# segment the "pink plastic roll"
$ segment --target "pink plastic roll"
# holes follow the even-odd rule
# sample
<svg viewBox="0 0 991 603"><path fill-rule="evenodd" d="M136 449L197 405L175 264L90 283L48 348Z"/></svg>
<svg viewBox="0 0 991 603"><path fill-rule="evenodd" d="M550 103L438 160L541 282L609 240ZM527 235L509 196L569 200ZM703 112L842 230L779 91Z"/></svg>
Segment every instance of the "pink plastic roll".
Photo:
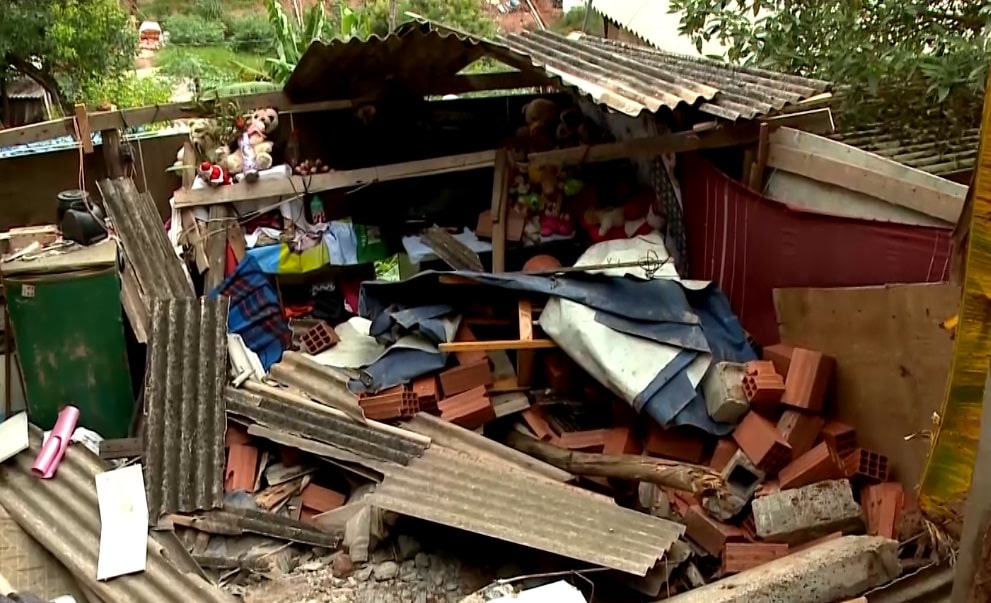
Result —
<svg viewBox="0 0 991 603"><path fill-rule="evenodd" d="M60 412L57 420L47 440L41 450L32 467L32 473L42 479L49 479L53 477L65 453L77 425L80 413L79 409L73 406L66 406Z"/></svg>

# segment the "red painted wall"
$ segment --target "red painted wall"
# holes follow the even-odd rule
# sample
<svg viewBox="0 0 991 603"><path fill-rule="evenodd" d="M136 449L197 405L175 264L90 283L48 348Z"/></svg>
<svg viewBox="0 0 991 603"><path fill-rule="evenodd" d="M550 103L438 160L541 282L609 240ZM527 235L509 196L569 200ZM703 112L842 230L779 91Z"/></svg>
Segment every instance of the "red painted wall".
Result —
<svg viewBox="0 0 991 603"><path fill-rule="evenodd" d="M793 209L779 202L768 200L738 184L697 155L679 156L690 278L717 281L745 328L763 345L778 342L778 330L772 295L773 288L796 287L839 287L944 281L949 278L951 229L908 226L835 217Z"/></svg>

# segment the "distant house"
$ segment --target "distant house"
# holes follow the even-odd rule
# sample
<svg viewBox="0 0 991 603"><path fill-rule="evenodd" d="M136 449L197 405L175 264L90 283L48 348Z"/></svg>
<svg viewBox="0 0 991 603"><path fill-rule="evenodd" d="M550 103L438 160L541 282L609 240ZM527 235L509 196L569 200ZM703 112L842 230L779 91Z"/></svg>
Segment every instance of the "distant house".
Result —
<svg viewBox="0 0 991 603"><path fill-rule="evenodd" d="M0 101L0 122L9 127L15 127L45 121L50 112L52 103L49 95L43 87L30 78L20 77L8 81L6 85L6 102Z"/></svg>
<svg viewBox="0 0 991 603"><path fill-rule="evenodd" d="M679 34L680 14L669 13L669 0L592 0L591 5L594 11L603 18L605 38L628 43L642 45L646 44L664 51L693 56L700 55L690 37ZM712 41L703 45L702 55L722 55L726 49L719 44Z"/></svg>

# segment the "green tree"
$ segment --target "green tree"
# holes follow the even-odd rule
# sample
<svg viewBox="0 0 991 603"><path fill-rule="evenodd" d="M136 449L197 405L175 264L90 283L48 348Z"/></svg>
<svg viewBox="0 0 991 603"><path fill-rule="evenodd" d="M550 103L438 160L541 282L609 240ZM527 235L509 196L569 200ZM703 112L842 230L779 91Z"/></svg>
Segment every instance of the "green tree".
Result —
<svg viewBox="0 0 991 603"><path fill-rule="evenodd" d="M703 41L717 40L728 48L727 59L831 81L841 90L841 119L852 124L882 121L892 118L903 123L932 118L933 113L962 127L973 127L977 120L989 61L987 29L991 3L962 0L671 0L671 11L682 11L681 32L691 35L700 49Z"/></svg>
<svg viewBox="0 0 991 603"><path fill-rule="evenodd" d="M30 77L44 87L60 105L67 106L81 97L83 90L91 80L115 76L126 70L132 70L138 35L118 0L4 0L0 15L0 56L3 60L3 74L20 74Z"/></svg>

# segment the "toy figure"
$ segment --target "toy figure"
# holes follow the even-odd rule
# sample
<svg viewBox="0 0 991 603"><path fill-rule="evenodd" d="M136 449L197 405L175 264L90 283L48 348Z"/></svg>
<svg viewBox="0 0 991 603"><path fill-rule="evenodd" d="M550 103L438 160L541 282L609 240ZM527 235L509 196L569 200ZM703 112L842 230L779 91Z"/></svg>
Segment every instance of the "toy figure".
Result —
<svg viewBox="0 0 991 603"><path fill-rule="evenodd" d="M229 173L218 165L205 161L200 164L197 175L211 186L231 185L231 179Z"/></svg>

